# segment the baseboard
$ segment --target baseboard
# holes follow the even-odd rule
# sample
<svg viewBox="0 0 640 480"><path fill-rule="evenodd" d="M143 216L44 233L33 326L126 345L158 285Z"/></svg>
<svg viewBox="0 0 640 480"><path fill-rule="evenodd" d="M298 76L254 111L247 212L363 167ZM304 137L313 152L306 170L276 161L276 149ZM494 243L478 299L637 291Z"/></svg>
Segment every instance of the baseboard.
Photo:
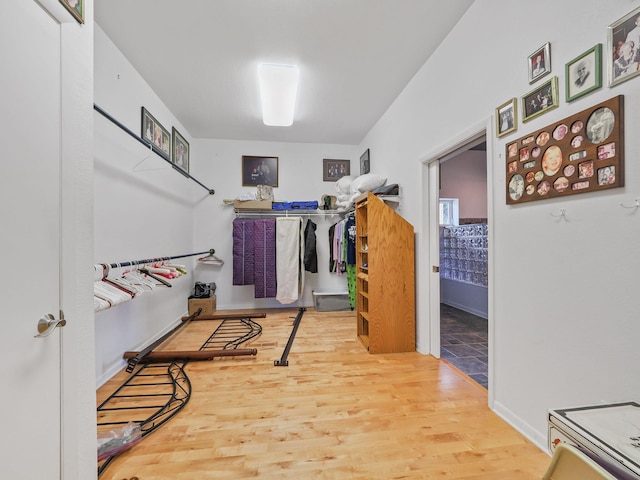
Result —
<svg viewBox="0 0 640 480"><path fill-rule="evenodd" d="M442 303L455 308L461 310L479 317L484 319L488 319L488 312L475 309L469 306L464 304L460 304L454 301L447 300L443 300Z"/></svg>
<svg viewBox="0 0 640 480"><path fill-rule="evenodd" d="M526 437L530 441L544 452L548 454L547 437L547 432L542 433L538 431L525 422L511 411L502 405L500 402L494 401L492 410L499 416L520 433Z"/></svg>

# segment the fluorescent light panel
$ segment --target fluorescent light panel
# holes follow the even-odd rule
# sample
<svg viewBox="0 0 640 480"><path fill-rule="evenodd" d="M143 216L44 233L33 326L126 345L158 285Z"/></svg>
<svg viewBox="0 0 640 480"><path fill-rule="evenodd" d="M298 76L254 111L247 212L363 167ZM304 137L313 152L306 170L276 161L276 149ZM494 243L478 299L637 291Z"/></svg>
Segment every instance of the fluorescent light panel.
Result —
<svg viewBox="0 0 640 480"><path fill-rule="evenodd" d="M261 97L263 120L264 124L270 126L292 126L293 120L298 82L299 72L296 66L267 64L260 64L258 68L259 85Z"/></svg>

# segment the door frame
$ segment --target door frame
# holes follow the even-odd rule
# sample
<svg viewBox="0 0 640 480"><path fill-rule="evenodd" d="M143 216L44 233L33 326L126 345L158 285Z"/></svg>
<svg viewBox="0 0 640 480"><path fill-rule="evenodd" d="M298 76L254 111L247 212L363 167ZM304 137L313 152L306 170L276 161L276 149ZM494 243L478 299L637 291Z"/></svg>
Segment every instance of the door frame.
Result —
<svg viewBox="0 0 640 480"><path fill-rule="evenodd" d="M423 164L422 175L421 204L423 209L422 228L420 251L425 252L425 260L419 269L420 275L420 285L424 285L428 290L428 305L420 309L419 325L425 326L418 330L418 344L423 348L428 345L428 351L422 353L428 353L440 359L440 289L439 285L440 273L432 271L432 266L439 266L439 188L439 161L481 137L486 137L487 193L488 242L488 338L488 373L489 383L488 394L489 406L493 404L494 355L493 350L494 327L493 320L494 303L493 292L493 276L489 273L493 272L493 236L494 226L493 175L494 159L492 138L494 134L492 116L486 120L475 124L454 136L421 157L419 161Z"/></svg>

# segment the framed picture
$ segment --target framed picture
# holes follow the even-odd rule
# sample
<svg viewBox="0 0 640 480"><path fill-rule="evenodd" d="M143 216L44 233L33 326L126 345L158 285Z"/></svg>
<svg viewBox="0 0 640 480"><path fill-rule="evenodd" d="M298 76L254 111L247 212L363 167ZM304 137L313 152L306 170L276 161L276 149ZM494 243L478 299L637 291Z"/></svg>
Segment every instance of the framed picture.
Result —
<svg viewBox="0 0 640 480"><path fill-rule="evenodd" d="M361 155L360 160L360 173L361 175L366 174L370 172L370 150L368 149Z"/></svg>
<svg viewBox="0 0 640 480"><path fill-rule="evenodd" d="M84 0L59 0L62 5L70 12L79 23L84 24Z"/></svg>
<svg viewBox="0 0 640 480"><path fill-rule="evenodd" d="M516 204L597 191L624 186L624 97L619 95L568 117L559 120L513 141L506 146L506 204Z"/></svg>
<svg viewBox="0 0 640 480"><path fill-rule="evenodd" d="M262 185L278 187L278 157L254 156L242 156L242 186L253 186Z"/></svg>
<svg viewBox="0 0 640 480"><path fill-rule="evenodd" d="M522 115L523 122L527 122L532 119L554 108L558 107L559 103L558 94L558 78L556 76L540 86L529 92L522 97Z"/></svg>
<svg viewBox="0 0 640 480"><path fill-rule="evenodd" d="M164 157L169 160L171 151L171 138L168 130L161 125L146 109L145 107L142 107L142 122L141 120L142 131L141 138L149 143L155 151Z"/></svg>
<svg viewBox="0 0 640 480"><path fill-rule="evenodd" d="M172 163L181 170L187 173L189 172L189 159L190 153L189 144L183 136L172 126L172 143L173 147L172 152Z"/></svg>
<svg viewBox="0 0 640 480"><path fill-rule="evenodd" d="M551 64L550 43L547 43L538 49L528 57L528 73L529 83L532 84L547 74L551 73Z"/></svg>
<svg viewBox="0 0 640 480"><path fill-rule="evenodd" d="M565 68L566 90L566 101L570 102L586 94L602 87L602 63L601 59L602 53L602 43L597 45L583 53L566 64Z"/></svg>
<svg viewBox="0 0 640 480"><path fill-rule="evenodd" d="M640 6L628 14L612 24L608 28L609 86L615 85L632 78L640 74L639 65L640 37Z"/></svg>
<svg viewBox="0 0 640 480"><path fill-rule="evenodd" d="M345 176L350 175L350 160L323 159L323 181L336 181Z"/></svg>
<svg viewBox="0 0 640 480"><path fill-rule="evenodd" d="M513 98L496 108L496 127L497 137L501 137L517 130L517 98Z"/></svg>

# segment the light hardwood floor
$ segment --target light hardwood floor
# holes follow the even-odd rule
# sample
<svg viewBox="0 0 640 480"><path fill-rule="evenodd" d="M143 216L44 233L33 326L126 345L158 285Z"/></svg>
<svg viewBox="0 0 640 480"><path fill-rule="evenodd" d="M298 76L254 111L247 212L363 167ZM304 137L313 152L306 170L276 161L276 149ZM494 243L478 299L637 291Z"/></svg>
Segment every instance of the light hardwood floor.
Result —
<svg viewBox="0 0 640 480"><path fill-rule="evenodd" d="M356 338L355 313L305 311L288 359L289 367L274 367L286 345L297 310L267 311L267 318L255 320L263 326L263 334L247 346L258 348L258 356L225 358L189 363L185 369L192 383L191 400L179 414L128 451L115 458L99 479L120 480L136 477L140 480L183 479L413 479L526 480L541 479L551 459L487 408L487 392L444 361L416 353L369 355ZM164 349L197 350L217 326L217 322L192 322ZM98 404L116 388L126 377L124 370L97 391Z"/></svg>

